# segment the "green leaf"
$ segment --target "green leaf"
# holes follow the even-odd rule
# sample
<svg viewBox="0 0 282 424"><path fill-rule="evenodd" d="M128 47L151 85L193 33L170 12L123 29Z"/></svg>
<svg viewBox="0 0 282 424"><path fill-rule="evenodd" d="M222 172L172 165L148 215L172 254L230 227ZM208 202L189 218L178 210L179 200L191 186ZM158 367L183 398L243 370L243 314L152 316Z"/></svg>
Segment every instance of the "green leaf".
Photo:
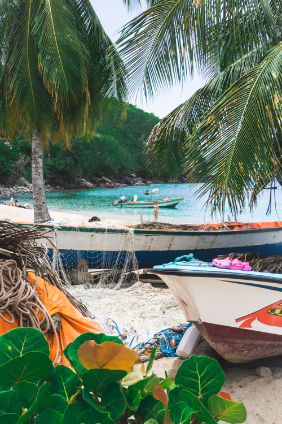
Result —
<svg viewBox="0 0 282 424"><path fill-rule="evenodd" d="M146 421L145 424L158 424L158 422L154 419L150 419Z"/></svg>
<svg viewBox="0 0 282 424"><path fill-rule="evenodd" d="M42 424L63 424L65 423L64 419L64 415L58 411L54 409L48 408L49 409L45 409L39 416L39 423Z"/></svg>
<svg viewBox="0 0 282 424"><path fill-rule="evenodd" d="M32 403L37 394L38 390L38 386L36 384L23 381L25 382L21 382L15 385L13 389L16 390L17 390L25 396L29 403Z"/></svg>
<svg viewBox="0 0 282 424"><path fill-rule="evenodd" d="M222 386L223 386L225 379L225 375L217 361L208 357L192 355L189 360L183 362L177 372L175 379L175 384L183 387L191 392L200 399L208 399L211 395L219 393Z"/></svg>
<svg viewBox="0 0 282 424"><path fill-rule="evenodd" d="M214 395L209 398L208 403L208 408L211 413L216 420L221 420L233 424L246 422L245 421L247 417L247 412L243 404L244 403L235 402L222 398L218 396Z"/></svg>
<svg viewBox="0 0 282 424"><path fill-rule="evenodd" d="M48 409L52 409L57 411L61 413L62 414L64 414L65 411L68 406L68 403L64 397L60 395L53 395L50 403L48 403Z"/></svg>
<svg viewBox="0 0 282 424"><path fill-rule="evenodd" d="M158 377L154 374L151 375L151 376L140 381L132 386L131 387L135 389L140 390L142 399L148 395L153 393L154 388L157 386L162 384L163 380L163 379Z"/></svg>
<svg viewBox="0 0 282 424"><path fill-rule="evenodd" d="M39 352L29 352L20 357L13 359L0 367L0 384L9 387L13 387L16 383L25 382L35 382L39 380L43 379L55 371L52 362L46 354Z"/></svg>
<svg viewBox="0 0 282 424"><path fill-rule="evenodd" d="M1 424L16 424L19 417L18 415L11 413L13 414L10 414L0 415Z"/></svg>
<svg viewBox="0 0 282 424"><path fill-rule="evenodd" d="M122 383L124 387L128 387L135 384L136 383L143 379L144 375L146 374L145 367L143 363L139 364L135 364L133 368L133 371L128 373L126 377L123 379L123 383Z"/></svg>
<svg viewBox="0 0 282 424"><path fill-rule="evenodd" d="M156 354L159 349L159 347L158 347L154 349L153 350L151 354L149 362L146 369L146 375L148 375L148 374L151 370L153 366L153 362L154 364Z"/></svg>
<svg viewBox="0 0 282 424"><path fill-rule="evenodd" d="M74 367L78 374L84 374L87 370L80 362L78 358L78 351L80 346L86 341L90 340L94 340L97 344L101 344L106 341L108 341L119 344L124 344L119 338L105 335L106 334L99 333L101 334L85 333L78 337L69 345L67 347L64 351L64 353L67 357L73 367Z"/></svg>
<svg viewBox="0 0 282 424"><path fill-rule="evenodd" d="M45 353L48 357L50 354L49 344L44 336L40 331L33 328L17 328L12 330L0 336L0 366L4 365L7 362L15 358L20 357L29 352L40 352Z"/></svg>
<svg viewBox="0 0 282 424"><path fill-rule="evenodd" d="M155 419L158 423L159 424L163 424L166 414L166 409L162 402L158 402L154 407L153 409L145 419L145 421L152 420L150 419Z"/></svg>
<svg viewBox="0 0 282 424"><path fill-rule="evenodd" d="M78 422L81 424L92 424L96 423L107 424L114 424L114 422L110 417L108 414L102 414L100 413L96 410L88 410L80 415L79 418Z"/></svg>
<svg viewBox="0 0 282 424"><path fill-rule="evenodd" d="M82 377L84 385L89 388L98 392L102 389L114 382L118 381L125 377L127 371L118 370L96 369L91 369L86 372Z"/></svg>
<svg viewBox="0 0 282 424"><path fill-rule="evenodd" d="M131 386L127 389L126 396L126 403L129 409L133 411L137 411L138 408L140 403L141 397L141 391Z"/></svg>
<svg viewBox="0 0 282 424"><path fill-rule="evenodd" d="M108 386L106 391L103 394L101 400L101 407L105 409L105 410L109 412L112 419L115 420L119 419L123 413L126 407L123 396L121 392L121 388L119 384L115 383L111 384L113 385Z"/></svg>
<svg viewBox="0 0 282 424"><path fill-rule="evenodd" d="M150 395L148 396L142 400L141 401L138 410L138 414L140 414L144 419L150 413L158 402L153 396Z"/></svg>
<svg viewBox="0 0 282 424"><path fill-rule="evenodd" d="M193 418L203 422L207 424L217 424L210 413L206 408L201 402L198 397L193 394L187 390L183 389L179 387L174 388L169 394L169 401L168 408L169 410L176 404L181 401L185 402L186 405L192 408L197 411L193 417Z"/></svg>
<svg viewBox="0 0 282 424"><path fill-rule="evenodd" d="M169 409L171 419L174 424L190 424L191 420L191 418L197 411L193 408L189 406L186 402L181 401L173 405Z"/></svg>
<svg viewBox="0 0 282 424"><path fill-rule="evenodd" d="M49 389L50 393L60 395L64 397L69 402L70 398L75 394L77 390L81 385L81 381L77 374L76 374L69 368L63 365L57 365L55 369L55 374L47 379L53 386Z"/></svg>
<svg viewBox="0 0 282 424"><path fill-rule="evenodd" d="M19 418L18 423L23 423L27 421L34 413L34 412L38 406L39 406L41 401L43 398L46 391L51 385L51 383L45 383L44 385L40 387L34 399L32 404L31 404L26 412Z"/></svg>
<svg viewBox="0 0 282 424"><path fill-rule="evenodd" d="M9 419L14 422L14 418L17 417L16 422L22 414L23 408L28 408L28 402L26 398L19 392L15 390L8 390L10 391L0 392L0 422L5 419L5 415L11 415Z"/></svg>
<svg viewBox="0 0 282 424"><path fill-rule="evenodd" d="M96 403L92 396L87 389L83 389L83 399L87 402L99 412L102 413L107 413L107 411L102 408Z"/></svg>
<svg viewBox="0 0 282 424"><path fill-rule="evenodd" d="M64 420L66 424L78 424L82 421L79 421L79 416L84 412L85 412L92 408L85 402L76 402L74 403L69 405L66 410L64 416Z"/></svg>

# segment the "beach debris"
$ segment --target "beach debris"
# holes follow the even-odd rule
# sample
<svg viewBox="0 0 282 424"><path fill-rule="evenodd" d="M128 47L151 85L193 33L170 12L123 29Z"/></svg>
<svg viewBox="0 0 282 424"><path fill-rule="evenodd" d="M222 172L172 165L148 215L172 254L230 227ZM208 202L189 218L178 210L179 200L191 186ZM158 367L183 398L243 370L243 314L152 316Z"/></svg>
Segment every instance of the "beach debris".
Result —
<svg viewBox="0 0 282 424"><path fill-rule="evenodd" d="M89 223L94 222L100 222L100 219L98 217L94 216L91 218L90 218L88 222L91 222Z"/></svg>
<svg viewBox="0 0 282 424"><path fill-rule="evenodd" d="M272 372L269 367L265 367L261 366L263 367L258 367L256 370L256 374L261 377L264 378L268 378L272 379Z"/></svg>

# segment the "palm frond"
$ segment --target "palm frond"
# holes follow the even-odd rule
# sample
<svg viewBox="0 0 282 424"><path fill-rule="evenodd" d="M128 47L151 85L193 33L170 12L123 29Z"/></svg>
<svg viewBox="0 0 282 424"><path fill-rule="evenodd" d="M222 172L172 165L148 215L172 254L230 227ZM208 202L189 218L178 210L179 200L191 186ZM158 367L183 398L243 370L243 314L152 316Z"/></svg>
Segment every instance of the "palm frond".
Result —
<svg viewBox="0 0 282 424"><path fill-rule="evenodd" d="M146 149L149 160L157 172L162 175L168 175L178 176L183 170L183 163L186 162L186 168L189 167L189 160L185 146L200 123L203 115L208 111L230 86L251 69L264 57L266 52L273 46L273 41L269 40L218 74L210 81L197 91L186 101L159 122L152 132L148 140ZM191 161L190 166L193 166Z"/></svg>
<svg viewBox="0 0 282 424"><path fill-rule="evenodd" d="M204 117L199 127L194 133L188 148L189 165L193 160L193 166L190 170L189 175L192 181L207 180L196 193L200 196L209 193L208 203L213 211L217 210L223 214L227 205L235 213L245 205L245 201L250 198L250 191L255 187L261 187L269 182L269 177L281 174L281 163L282 147L281 143L282 129L281 117L282 107L282 43L280 43L265 56L262 61L229 88Z"/></svg>
<svg viewBox="0 0 282 424"><path fill-rule="evenodd" d="M140 0L123 0L123 3L127 6L129 10L133 10L142 5L142 1ZM160 0L146 0L146 4L148 8L149 7L152 6L152 5L157 3Z"/></svg>
<svg viewBox="0 0 282 424"><path fill-rule="evenodd" d="M154 97L164 89L178 82L183 82L188 74L193 75L195 67L200 71L217 67L222 70L263 43L270 39L275 41L279 32L276 21L281 18L282 6L279 1L259 0L244 0L240 2L233 0L216 1L212 0L159 0L157 3L131 21L124 27L119 42L122 57L126 63L129 75L129 92L132 94L142 90L146 97Z"/></svg>

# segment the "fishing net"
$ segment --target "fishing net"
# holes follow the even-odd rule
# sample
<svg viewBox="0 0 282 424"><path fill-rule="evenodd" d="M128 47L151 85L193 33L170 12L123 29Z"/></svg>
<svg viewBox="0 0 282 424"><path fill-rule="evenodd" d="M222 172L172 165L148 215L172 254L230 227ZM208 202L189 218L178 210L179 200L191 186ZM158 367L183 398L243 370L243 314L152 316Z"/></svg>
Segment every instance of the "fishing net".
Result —
<svg viewBox="0 0 282 424"><path fill-rule="evenodd" d="M261 272L265 272L265 271L278 274L282 273L282 256L276 256L266 257L258 254L247 252L249 253L231 253L228 255L219 255L217 259L224 259L229 256L232 260L236 258L243 262L249 262L250 266L251 266L253 271Z"/></svg>
<svg viewBox="0 0 282 424"><path fill-rule="evenodd" d="M138 279L138 263L136 259L134 247L134 229L131 228L121 227L117 230L112 228L102 228L96 227L94 231L85 231L85 227L74 226L68 227L68 231L66 236L65 227L55 226L53 243L56 247L56 249L49 248L45 245L46 252L52 257L52 264L54 269L59 269L65 280L68 280L71 285L88 284L97 288L101 288L105 287L109 288L116 289L130 285ZM68 237L70 241L69 249L65 252L59 252L60 244L60 238ZM79 248L76 250L75 240L81 240L82 237L85 242L83 251Z"/></svg>

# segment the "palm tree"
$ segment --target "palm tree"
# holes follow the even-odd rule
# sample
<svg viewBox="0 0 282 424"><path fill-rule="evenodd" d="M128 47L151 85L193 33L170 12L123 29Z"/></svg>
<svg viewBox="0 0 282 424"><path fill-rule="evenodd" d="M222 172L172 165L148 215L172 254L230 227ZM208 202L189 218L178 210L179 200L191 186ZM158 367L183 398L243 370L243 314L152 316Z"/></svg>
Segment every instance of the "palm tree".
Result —
<svg viewBox="0 0 282 424"><path fill-rule="evenodd" d="M129 92L142 94L147 98L154 98L168 87L180 82L185 83L188 76L192 76L195 69L204 77L207 83L192 96L163 119L154 129L149 139L147 147L149 158L159 172L177 175L186 171L191 182L205 181L197 191L199 196L209 194L207 203L213 210L223 214L227 204L235 214L248 202L253 207L258 194L266 184L274 178L281 181L282 125L281 113L282 109L282 0L243 0L239 2L234 0L159 0L124 27L119 42L122 57L127 67L130 79Z"/></svg>
<svg viewBox="0 0 282 424"><path fill-rule="evenodd" d="M20 133L26 135L32 142L32 176L35 222L44 222L50 219L45 197L42 165L43 145L47 145L50 138L60 140L67 144L78 131L85 131L91 127L94 131L103 111L111 97L116 97L121 101L125 98L126 90L123 64L111 41L105 32L89 0L2 0L0 4L0 53L2 68L0 87L0 113L3 135L10 137Z"/></svg>

